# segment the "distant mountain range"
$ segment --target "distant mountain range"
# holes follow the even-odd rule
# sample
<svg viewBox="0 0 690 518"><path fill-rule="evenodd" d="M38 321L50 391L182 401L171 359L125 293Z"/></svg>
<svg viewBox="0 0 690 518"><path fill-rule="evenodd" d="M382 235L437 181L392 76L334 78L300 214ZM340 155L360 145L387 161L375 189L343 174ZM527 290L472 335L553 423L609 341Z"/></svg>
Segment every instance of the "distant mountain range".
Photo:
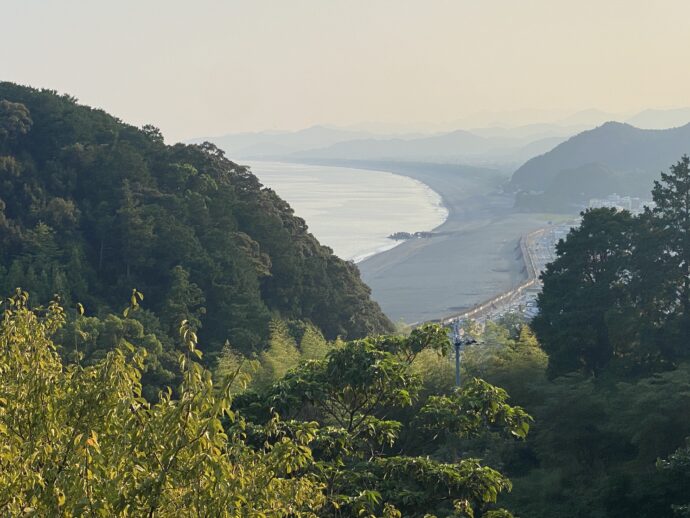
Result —
<svg viewBox="0 0 690 518"><path fill-rule="evenodd" d="M538 138L483 137L464 130L458 130L453 132L420 138L361 139L335 143L327 147L296 152L290 156L294 159L338 159L347 158L357 160L387 160L477 164L497 162L506 163L517 163L537 154L545 152L564 140L564 136L553 136Z"/></svg>
<svg viewBox="0 0 690 518"><path fill-rule="evenodd" d="M581 128L565 128L549 125L535 125L522 128L488 128L474 132L461 130L431 135L406 134L402 135L378 135L369 133L322 126L316 126L294 132L268 132L235 134L216 137L193 139L190 144L209 140L233 156L248 160L316 160L320 159L387 160L446 163L484 164L491 163L519 164L536 154L544 153Z"/></svg>
<svg viewBox="0 0 690 518"><path fill-rule="evenodd" d="M212 142L225 151L228 155L245 158L280 156L285 156L298 151L329 146L338 142L375 137L372 133L322 126L313 126L308 128L292 132L283 132L273 131L231 134L215 137L208 137L193 139L189 143L200 143L204 141Z"/></svg>
<svg viewBox="0 0 690 518"><path fill-rule="evenodd" d="M690 154L690 123L679 127L661 130L638 128L626 123L608 122L598 127L581 133L558 145L550 151L529 160L514 172L509 185L513 190L530 193L528 198L522 197L522 206L544 209L559 203L565 205L581 203L589 198L614 193L648 197L654 181L662 170L666 170L684 154ZM644 113L637 116L641 120L648 116Z"/></svg>
<svg viewBox="0 0 690 518"><path fill-rule="evenodd" d="M690 107L686 108L661 110L655 109L646 110L626 120L627 123L640 128L651 129L663 129L684 126L690 122Z"/></svg>
<svg viewBox="0 0 690 518"><path fill-rule="evenodd" d="M487 127L430 134L409 133L395 134L326 126L313 126L299 131L287 132L272 131L251 133L242 133L195 139L190 142L211 141L231 155L246 160L379 160L385 160L501 166L510 170L534 157L548 152L569 138L608 120L622 120L643 128L666 128L690 123L690 108L665 110L646 110L630 117L594 110L585 110L560 119L553 123L540 123L518 126L494 125ZM559 170L580 167L583 163L562 165ZM595 158L583 158L587 163L599 161ZM521 179L522 172L516 178Z"/></svg>

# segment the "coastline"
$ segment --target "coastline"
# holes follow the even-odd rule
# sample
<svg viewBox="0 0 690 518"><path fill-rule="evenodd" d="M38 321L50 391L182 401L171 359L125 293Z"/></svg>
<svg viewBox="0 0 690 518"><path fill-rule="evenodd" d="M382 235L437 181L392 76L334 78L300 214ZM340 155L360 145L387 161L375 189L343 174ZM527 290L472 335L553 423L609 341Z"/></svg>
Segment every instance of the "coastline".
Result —
<svg viewBox="0 0 690 518"><path fill-rule="evenodd" d="M437 198L438 200L435 204L437 212L444 213L443 220L437 225L429 229L417 229L414 231L431 232L436 232L443 226L450 216L450 210L446 204L442 193L437 192L428 185L417 179L411 176L404 175L390 171L386 171L377 169L365 169L364 170L389 174L396 176L404 176L417 184L425 191L428 198ZM359 265L363 262L382 253L387 252L404 244L408 240L396 240L388 238L390 243L383 245L375 250L351 259L354 263Z"/></svg>
<svg viewBox="0 0 690 518"><path fill-rule="evenodd" d="M401 245L404 241L389 239L390 235L402 231L410 233L427 232L442 225L449 213L438 193L419 180L387 171L327 165L319 165L290 162L251 160L247 165L264 185L277 191L291 206L296 214L307 221L311 232L315 234L321 243L331 248L335 254L346 260L358 263L370 257Z"/></svg>
<svg viewBox="0 0 690 518"><path fill-rule="evenodd" d="M519 237L546 225L559 216L516 212L513 208L513 196L501 192L500 187L508 177L507 172L492 169L454 165L344 160L308 161L312 165L329 165L390 172L420 181L439 195L448 213L446 220L434 230L434 237L407 240L394 247L366 258L357 264L364 280L371 288L373 297L392 320L408 323L439 319L456 314L496 295L509 290L525 281L527 273L519 252Z"/></svg>

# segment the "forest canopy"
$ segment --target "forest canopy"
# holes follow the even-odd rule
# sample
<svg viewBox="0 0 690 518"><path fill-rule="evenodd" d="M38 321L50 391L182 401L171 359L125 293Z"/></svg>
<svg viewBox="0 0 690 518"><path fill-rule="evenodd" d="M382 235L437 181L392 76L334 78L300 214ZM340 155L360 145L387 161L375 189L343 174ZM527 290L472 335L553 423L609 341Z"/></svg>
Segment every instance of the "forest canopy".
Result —
<svg viewBox="0 0 690 518"><path fill-rule="evenodd" d="M512 514L495 506L499 495L512 487L509 480L498 471L457 450L444 461L428 456L442 446L487 433L518 439L526 437L532 419L520 408L508 405L506 392L476 378L450 394L422 395L422 381L411 365L420 353L446 354L451 347L445 330L432 324L407 336L376 336L342 343L320 359L303 362L274 383L234 398L231 393L232 378L218 383L198 361L202 355L189 322L182 322L179 331L184 346L177 359L183 378L175 397L170 390L163 391L155 404L142 397L141 375L146 352L125 340L92 365L64 364L53 337L66 322L65 311L54 301L46 307L30 309L28 294L20 291L8 301L0 322L0 514L12 516L226 516L305 517L332 516L377 518L452 516L468 518L509 518ZM136 312L139 298L134 297L125 320Z"/></svg>
<svg viewBox="0 0 690 518"><path fill-rule="evenodd" d="M244 353L264 346L272 315L314 324L328 338L353 338L392 330L392 325L373 300L355 265L337 257L310 234L306 225L274 191L263 187L248 169L226 159L222 151L210 144L166 146L156 127L134 128L99 110L80 105L70 96L0 82L0 291L7 295L19 286L32 293L33 298L44 303L58 293L67 308L80 301L91 315L119 314L132 289L145 293L150 304L137 315L144 335L154 333L165 351L175 347L177 326L184 318L198 331L211 357L227 342Z"/></svg>

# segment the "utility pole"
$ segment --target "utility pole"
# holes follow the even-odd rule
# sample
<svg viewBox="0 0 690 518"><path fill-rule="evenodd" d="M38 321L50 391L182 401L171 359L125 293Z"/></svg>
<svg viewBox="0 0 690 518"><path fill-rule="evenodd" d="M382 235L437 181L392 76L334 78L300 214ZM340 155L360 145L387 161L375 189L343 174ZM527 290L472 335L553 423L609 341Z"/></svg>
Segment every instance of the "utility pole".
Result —
<svg viewBox="0 0 690 518"><path fill-rule="evenodd" d="M462 350L466 345L477 344L476 340L470 337L463 338L462 331L459 327L459 320L456 320L454 327L453 338L455 349L455 383L456 387L460 387L461 378L460 375L460 358Z"/></svg>
<svg viewBox="0 0 690 518"><path fill-rule="evenodd" d="M455 345L455 383L456 387L460 387L460 352L462 343L460 338L456 337L454 345Z"/></svg>

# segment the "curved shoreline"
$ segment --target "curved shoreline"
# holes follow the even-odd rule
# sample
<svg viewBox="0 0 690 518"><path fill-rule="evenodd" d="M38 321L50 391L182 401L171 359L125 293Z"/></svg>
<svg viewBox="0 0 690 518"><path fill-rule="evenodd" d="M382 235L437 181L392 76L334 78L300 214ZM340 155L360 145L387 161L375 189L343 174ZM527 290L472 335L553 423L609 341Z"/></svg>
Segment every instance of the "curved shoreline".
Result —
<svg viewBox="0 0 690 518"><path fill-rule="evenodd" d="M398 232L429 232L443 225L449 214L442 195L423 182L413 177L373 168L368 169L332 164L305 164L300 162L258 161L251 161L249 166L263 184L277 191L308 224L321 243L332 248L336 254L345 259L358 263L399 246L404 242L387 237Z"/></svg>
<svg viewBox="0 0 690 518"><path fill-rule="evenodd" d="M438 224L430 229L423 229L415 230L415 232L434 232L443 226L448 219L450 214L450 209L445 203L442 193L438 192L428 185L414 177L394 172L377 169L359 168L352 167L352 169L358 169L370 172L379 173L395 176L400 176L412 181L425 191L428 198L437 198L437 201L433 204L437 211L443 213L443 220ZM355 264L359 264L377 255L391 250L405 243L405 240L395 240L388 238L390 240L390 244L385 245L365 254L355 257L351 259ZM332 166L336 168L341 166Z"/></svg>
<svg viewBox="0 0 690 518"><path fill-rule="evenodd" d="M422 229L416 230L413 232L437 232L446 222L450 216L451 210L446 204L442 193L438 192L428 185L421 181L413 177L398 173L372 169L362 169L368 171L389 174L396 176L401 176L413 181L426 191L438 199L434 206L441 210L437 212L444 212L443 220L437 225L429 229ZM379 254L390 251L406 242L408 240L397 240L387 237L391 241L390 246L383 246L373 251L351 259L354 263L359 264Z"/></svg>
<svg viewBox="0 0 690 518"><path fill-rule="evenodd" d="M527 276L521 255L517 253L520 237L546 225L548 221L556 218L552 215L521 213L513 209L513 196L501 192L500 187L508 177L507 172L457 165L381 162L341 161L308 162L317 165L334 165L391 172L418 180L440 195L448 211L448 218L434 230L436 235L432 238L408 240L393 248L370 257L358 264L363 279L371 287L373 297L392 320L407 323L443 319L462 313L483 302L511 290L525 282Z"/></svg>

